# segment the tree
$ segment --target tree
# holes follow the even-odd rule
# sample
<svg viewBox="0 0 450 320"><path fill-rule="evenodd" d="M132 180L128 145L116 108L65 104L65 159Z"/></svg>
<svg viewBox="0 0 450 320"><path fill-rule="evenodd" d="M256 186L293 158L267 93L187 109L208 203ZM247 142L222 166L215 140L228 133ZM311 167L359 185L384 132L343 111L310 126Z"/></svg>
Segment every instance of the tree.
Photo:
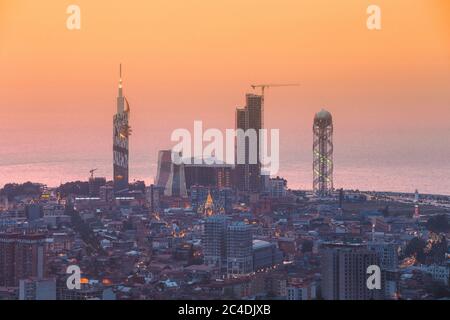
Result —
<svg viewBox="0 0 450 320"><path fill-rule="evenodd" d="M406 246L404 251L404 255L407 257L412 256L416 256L416 259L421 263L425 263L425 255L424 250L426 246L426 241L420 238L416 237L412 239L411 239Z"/></svg>
<svg viewBox="0 0 450 320"><path fill-rule="evenodd" d="M135 181L129 185L129 190L132 191L140 191L144 193L145 193L145 182L143 181Z"/></svg>
<svg viewBox="0 0 450 320"><path fill-rule="evenodd" d="M69 182L62 184L57 188L57 192L58 192L64 197L70 195L68 194L81 195L85 195L85 196L89 195L89 183L84 181L76 181L74 182Z"/></svg>
<svg viewBox="0 0 450 320"><path fill-rule="evenodd" d="M24 195L29 196L40 196L41 194L41 185L36 183L28 182L26 182L22 184L13 183L9 183L4 185L3 189L0 190L0 195L8 196L8 200L13 200L15 197Z"/></svg>
<svg viewBox="0 0 450 320"><path fill-rule="evenodd" d="M438 233L446 233L450 231L450 226L448 222L448 219L446 214L441 214L439 215L433 216L429 218L426 224L427 229L433 232Z"/></svg>
<svg viewBox="0 0 450 320"><path fill-rule="evenodd" d="M305 240L302 244L302 253L312 252L313 246L313 241L309 240Z"/></svg>

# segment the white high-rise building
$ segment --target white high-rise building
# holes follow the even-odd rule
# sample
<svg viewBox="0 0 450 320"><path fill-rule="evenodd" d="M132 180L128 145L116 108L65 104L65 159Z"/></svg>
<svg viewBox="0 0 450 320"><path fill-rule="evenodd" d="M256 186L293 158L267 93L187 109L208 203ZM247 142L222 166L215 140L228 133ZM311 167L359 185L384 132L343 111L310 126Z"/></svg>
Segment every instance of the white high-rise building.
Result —
<svg viewBox="0 0 450 320"><path fill-rule="evenodd" d="M229 277L236 276L247 275L253 272L253 240L252 227L244 222L234 222L228 226L227 233L227 273Z"/></svg>
<svg viewBox="0 0 450 320"><path fill-rule="evenodd" d="M56 279L46 279L30 278L28 279L23 279L19 281L19 300L56 300Z"/></svg>
<svg viewBox="0 0 450 320"><path fill-rule="evenodd" d="M206 219L205 221L203 233L202 243L204 259L204 263L207 265L216 267L220 269L220 270L225 269L226 259L226 243L227 229L229 222L229 217L222 215L215 215Z"/></svg>

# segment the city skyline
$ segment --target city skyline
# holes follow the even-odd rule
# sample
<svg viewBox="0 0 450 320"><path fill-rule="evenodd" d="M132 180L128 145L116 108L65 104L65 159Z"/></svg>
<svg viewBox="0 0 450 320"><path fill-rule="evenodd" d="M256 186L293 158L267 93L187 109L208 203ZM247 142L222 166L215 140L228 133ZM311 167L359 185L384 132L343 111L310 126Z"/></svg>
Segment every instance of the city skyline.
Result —
<svg viewBox="0 0 450 320"><path fill-rule="evenodd" d="M127 141L128 139L128 136L131 132L131 128L128 124L128 120L130 109L128 101L122 93L122 65L120 64L119 90L119 92L117 99L117 113L126 113L127 115L126 125L127 131ZM133 181L143 181L147 183L156 183L157 170L155 169L151 171L155 174L149 179L145 178L134 178ZM411 190L405 190L404 188L401 190L395 188L391 190L387 189L367 189L361 188L361 190L365 190L370 191L374 190L379 191L388 191L407 192L411 192ZM305 185L308 185L309 181L303 181L302 186L299 188L306 190L312 190L312 188L305 187ZM102 174L105 168L102 168L100 172L100 176L105 176L109 181L109 175ZM119 131L115 130L121 136L124 126L119 124L118 124L121 129ZM85 180L84 176L71 180ZM69 177L67 180L61 179L60 182L64 182L71 181ZM22 182L31 181L31 179L26 179L22 181L14 181L17 182ZM261 97L247 92L247 95L258 97ZM32 181L33 182L44 183L45 185L45 181ZM157 161L152 165L156 168ZM127 166L126 174L127 176L129 170ZM243 110L238 107L235 111ZM111 180L114 180L114 173L111 178ZM50 185L52 188L58 185ZM439 192L434 192L435 194L439 194ZM114 123L112 127L116 127ZM128 163L128 155L126 163ZM97 163L95 159L93 163ZM359 189L357 185L355 189ZM7 181L8 184L12 181ZM99 169L96 167L95 171ZM117 136L116 132L114 136ZM128 154L128 148L126 153ZM294 188L296 187L294 182ZM343 187L341 184L339 187ZM126 190L123 187L122 190ZM132 162L131 169L133 166ZM287 176L290 177L289 173ZM114 159L116 157L114 154ZM115 123L115 120L112 122ZM446 194L445 193L440 194ZM127 144L128 145L128 140Z"/></svg>
<svg viewBox="0 0 450 320"><path fill-rule="evenodd" d="M242 316L274 316L301 301L355 300L450 300L450 41L450 2L446 0L311 0L147 1L77 0L75 4L52 0L0 0L0 120L0 287L0 300L145 300L168 315L187 317Z"/></svg>
<svg viewBox="0 0 450 320"><path fill-rule="evenodd" d="M130 141L130 178L151 183L156 175L157 151L170 147L170 131L179 127L190 128L194 120L202 120L206 126L223 129L233 126L233 109L243 104L242 97L245 93L259 93L250 89L250 84L265 82L300 82L302 87L268 90L266 96L265 123L266 128L281 128L281 174L288 179L290 187L311 189L311 138L310 123L315 112L326 107L335 117L335 183L337 187L385 190L391 185L394 191L420 190L429 193L448 193L450 184L437 178L450 174L448 143L440 138L448 134L450 45L445 41L448 25L446 1L380 2L383 12L383 29L372 33L365 26L367 5L343 2L341 6L331 6L328 0L318 3L306 1L299 4L287 1L276 7L270 0L257 7L249 2L215 10L219 4L208 4L200 10L198 2L191 7L180 4L167 5L157 2L152 6L136 1L128 7L113 4L107 14L100 10L102 1L94 3L79 1L83 17L81 31L70 31L65 28L65 7L44 1L36 11L28 10L18 2L2 1L2 37L0 51L0 62L4 75L0 81L0 91L5 107L0 112L4 123L0 131L5 140L1 147L0 184L30 180L56 186L61 182L88 178L90 169L99 167L98 174L109 177L113 174L109 164L111 145L109 120L115 96L117 64L122 61L127 67L127 93L137 117L132 120L135 138ZM255 14L248 23L230 24L229 19L237 8L254 10ZM203 29L199 23L187 24L197 17L205 18L214 31ZM268 22L278 22L273 13L287 21L273 29ZM167 25L164 32L154 33L152 27ZM179 18L176 23L169 25L169 14ZM30 53L27 57L20 53L24 49ZM150 8L159 10L156 16L151 12ZM149 24L147 29L139 26L144 22ZM98 37L108 40L96 44ZM408 4L409 15L402 12ZM55 173L50 178L45 169ZM143 12L150 13L145 20ZM188 26L182 31L183 22Z"/></svg>

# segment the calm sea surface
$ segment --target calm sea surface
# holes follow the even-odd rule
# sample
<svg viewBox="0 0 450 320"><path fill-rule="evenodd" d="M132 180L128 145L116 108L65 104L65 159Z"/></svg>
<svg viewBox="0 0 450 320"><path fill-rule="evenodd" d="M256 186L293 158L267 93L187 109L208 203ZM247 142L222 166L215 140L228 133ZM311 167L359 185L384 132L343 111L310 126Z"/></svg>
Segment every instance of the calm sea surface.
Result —
<svg viewBox="0 0 450 320"><path fill-rule="evenodd" d="M335 169L334 179L336 188L348 188L366 190L412 192L417 188L422 193L443 194L450 195L450 161L444 161L438 164L434 163L417 164L387 163L381 159L368 161L335 156ZM78 180L87 180L90 169L97 168L96 175L111 179L112 173L111 159L107 156L85 157L63 155L53 156L48 160L43 160L43 156L36 155L36 160L29 160L30 156L25 157L16 155L2 156L0 160L0 187L9 182L23 182L28 181L45 183L50 186L56 186L63 182ZM312 165L308 159L282 159L279 174L287 179L290 188L312 189ZM150 156L135 154L130 158L130 181L137 180L143 180L150 184L156 175L156 156Z"/></svg>

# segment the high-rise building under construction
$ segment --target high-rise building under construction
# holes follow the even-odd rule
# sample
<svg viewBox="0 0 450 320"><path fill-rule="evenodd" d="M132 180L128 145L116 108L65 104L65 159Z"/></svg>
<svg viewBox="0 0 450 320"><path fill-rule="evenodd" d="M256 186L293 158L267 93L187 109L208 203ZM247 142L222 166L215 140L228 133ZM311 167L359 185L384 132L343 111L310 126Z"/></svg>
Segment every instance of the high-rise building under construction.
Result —
<svg viewBox="0 0 450 320"><path fill-rule="evenodd" d="M313 190L316 195L321 196L328 196L333 190L333 126L332 115L326 110L323 109L314 116L313 133Z"/></svg>
<svg viewBox="0 0 450 320"><path fill-rule="evenodd" d="M237 139L236 148L236 157L240 153L245 154L245 163L240 163L236 160L236 183L239 190L244 191L258 192L261 188L261 162L259 149L260 141L259 132L263 125L262 121L263 113L263 100L261 95L247 94L246 97L246 106L243 108L236 108L236 129L241 129L249 135L246 135L244 145L239 144L239 139ZM253 130L254 134L254 139L251 139L252 136L248 130Z"/></svg>

